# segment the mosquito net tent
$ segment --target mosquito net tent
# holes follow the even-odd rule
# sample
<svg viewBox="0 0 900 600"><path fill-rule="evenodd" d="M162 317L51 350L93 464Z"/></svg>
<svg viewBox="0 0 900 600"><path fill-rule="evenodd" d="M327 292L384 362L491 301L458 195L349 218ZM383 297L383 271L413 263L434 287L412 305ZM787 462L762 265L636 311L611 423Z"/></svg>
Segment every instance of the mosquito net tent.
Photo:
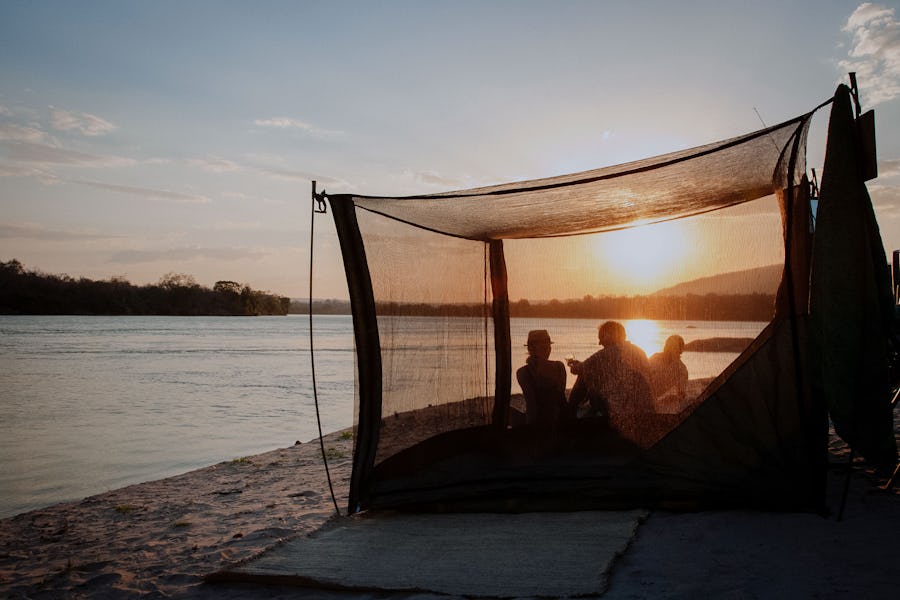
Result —
<svg viewBox="0 0 900 600"><path fill-rule="evenodd" d="M820 195L812 199L806 173L806 138L813 112L747 135L657 157L581 173L447 193L400 197L327 195L339 237L351 299L357 360L354 460L349 502L350 511L384 508L428 510L561 510L635 506L746 506L799 509L819 509L823 500L829 406L851 443L887 462L896 455L887 403L886 341L893 316L884 254L854 147L860 146L848 88L840 86L833 100L826 167ZM558 362L569 353L571 367Z"/></svg>

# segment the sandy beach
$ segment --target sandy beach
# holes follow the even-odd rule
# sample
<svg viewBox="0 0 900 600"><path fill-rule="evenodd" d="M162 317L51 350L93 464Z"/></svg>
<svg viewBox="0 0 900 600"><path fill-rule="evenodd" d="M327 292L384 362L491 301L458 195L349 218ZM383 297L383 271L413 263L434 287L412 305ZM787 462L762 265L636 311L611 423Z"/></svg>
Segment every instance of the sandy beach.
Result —
<svg viewBox="0 0 900 600"><path fill-rule="evenodd" d="M201 600L219 598L279 599L292 597L381 598L384 594L349 593L244 584L207 584L202 577L236 562L251 558L281 541L312 532L335 515L317 440L253 456L238 458L167 479L147 482L0 520L0 596L7 598L180 598ZM653 511L614 567L605 598L887 598L896 594L900 547L900 491L882 492L877 486L885 480L859 463L852 475L843 519L836 519L845 480L844 470L836 466L829 475L828 502L832 515L716 511L682 514ZM352 435L348 431L329 434L324 440L339 505L343 513L350 473ZM832 462L847 461L847 449L838 439L832 439ZM405 594L403 598L432 596Z"/></svg>

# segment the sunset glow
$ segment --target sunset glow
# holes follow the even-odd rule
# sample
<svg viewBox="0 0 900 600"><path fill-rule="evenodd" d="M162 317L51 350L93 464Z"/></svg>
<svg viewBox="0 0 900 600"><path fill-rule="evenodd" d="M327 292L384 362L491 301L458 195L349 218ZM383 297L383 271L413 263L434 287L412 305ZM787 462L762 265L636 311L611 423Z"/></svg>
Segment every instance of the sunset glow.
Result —
<svg viewBox="0 0 900 600"><path fill-rule="evenodd" d="M648 226L638 227L602 234L592 240L592 251L597 260L605 264L610 272L619 280L645 292L652 291L667 284L666 276L681 270L683 262L688 258L689 242L686 230L681 222L673 221Z"/></svg>
<svg viewBox="0 0 900 600"><path fill-rule="evenodd" d="M311 262L315 297L349 299L339 245L330 214L317 215L314 227L308 202L312 179L329 194L420 195L556 176L625 163L723 140L796 116L828 97L851 70L860 73L863 110L877 108L879 177L869 185L886 250L900 247L900 134L900 68L897 11L884 3L792 2L747 3L741 17L749 26L735 29L735 8L723 2L685 8L681 3L529 2L510 10L506 3L364 3L288 2L276 8L198 0L176 10L167 2L0 2L2 88L0 98L0 260L18 259L26 268L95 280L124 279L136 285L153 284L168 272L188 274L205 287L225 279L298 299L308 296ZM667 224L559 244L555 272L530 270L549 254L527 250L508 257L519 278L510 280L511 296L533 299L650 293L686 280L777 262L765 242L751 246L728 229L721 241L692 231L705 228L701 218ZM828 112L822 109L809 125L808 166L822 172ZM805 22L803 54L789 24ZM803 84L766 87L761 81L790 81L802 71ZM618 197L624 204L648 201L633 189ZM747 48L764 47L766 59L746 61ZM416 32L414 45L384 32ZM444 284L448 275L438 272L422 289ZM334 28L353 43L333 45ZM645 53L622 53L639 39ZM729 73L728 86L708 74Z"/></svg>

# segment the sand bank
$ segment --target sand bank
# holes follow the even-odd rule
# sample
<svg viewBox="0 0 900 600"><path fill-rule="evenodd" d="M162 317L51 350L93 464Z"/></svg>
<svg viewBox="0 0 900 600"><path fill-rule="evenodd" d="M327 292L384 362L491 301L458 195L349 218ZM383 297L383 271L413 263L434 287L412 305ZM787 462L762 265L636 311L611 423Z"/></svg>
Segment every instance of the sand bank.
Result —
<svg viewBox="0 0 900 600"><path fill-rule="evenodd" d="M243 585L203 584L202 577L232 563L254 556L282 540L311 532L332 517L334 513L317 441L218 464L164 480L144 483L0 520L0 598L97 598L166 597L199 600L218 598L276 599L294 597L370 600L382 596ZM626 553L614 567L609 590L604 599L725 597L734 598L873 598L892 597L897 590L897 558L900 554L900 492L883 493L877 490L878 477L860 467L853 475L843 520L808 514L761 513L745 511L717 511L683 514L654 512L641 527ZM335 489L342 512L350 474L351 439L338 431L325 437ZM837 511L844 482L843 472L835 471L829 477L829 506ZM846 448L837 439L831 444L834 461L846 460Z"/></svg>

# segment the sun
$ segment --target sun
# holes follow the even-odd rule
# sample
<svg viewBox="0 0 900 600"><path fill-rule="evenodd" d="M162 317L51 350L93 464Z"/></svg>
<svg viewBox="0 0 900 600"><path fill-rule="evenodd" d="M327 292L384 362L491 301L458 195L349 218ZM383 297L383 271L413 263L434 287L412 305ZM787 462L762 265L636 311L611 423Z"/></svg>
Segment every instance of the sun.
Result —
<svg viewBox="0 0 900 600"><path fill-rule="evenodd" d="M687 256L688 242L686 230L680 222L671 221L662 223L631 228L597 235L592 242L592 251L597 260L603 263L617 287L625 287L633 289L635 293L646 293L665 286L674 274L680 271Z"/></svg>
<svg viewBox="0 0 900 600"><path fill-rule="evenodd" d="M640 348L649 356L661 350L663 345L662 331L657 321L642 319L624 321L623 324L626 330L627 339Z"/></svg>

